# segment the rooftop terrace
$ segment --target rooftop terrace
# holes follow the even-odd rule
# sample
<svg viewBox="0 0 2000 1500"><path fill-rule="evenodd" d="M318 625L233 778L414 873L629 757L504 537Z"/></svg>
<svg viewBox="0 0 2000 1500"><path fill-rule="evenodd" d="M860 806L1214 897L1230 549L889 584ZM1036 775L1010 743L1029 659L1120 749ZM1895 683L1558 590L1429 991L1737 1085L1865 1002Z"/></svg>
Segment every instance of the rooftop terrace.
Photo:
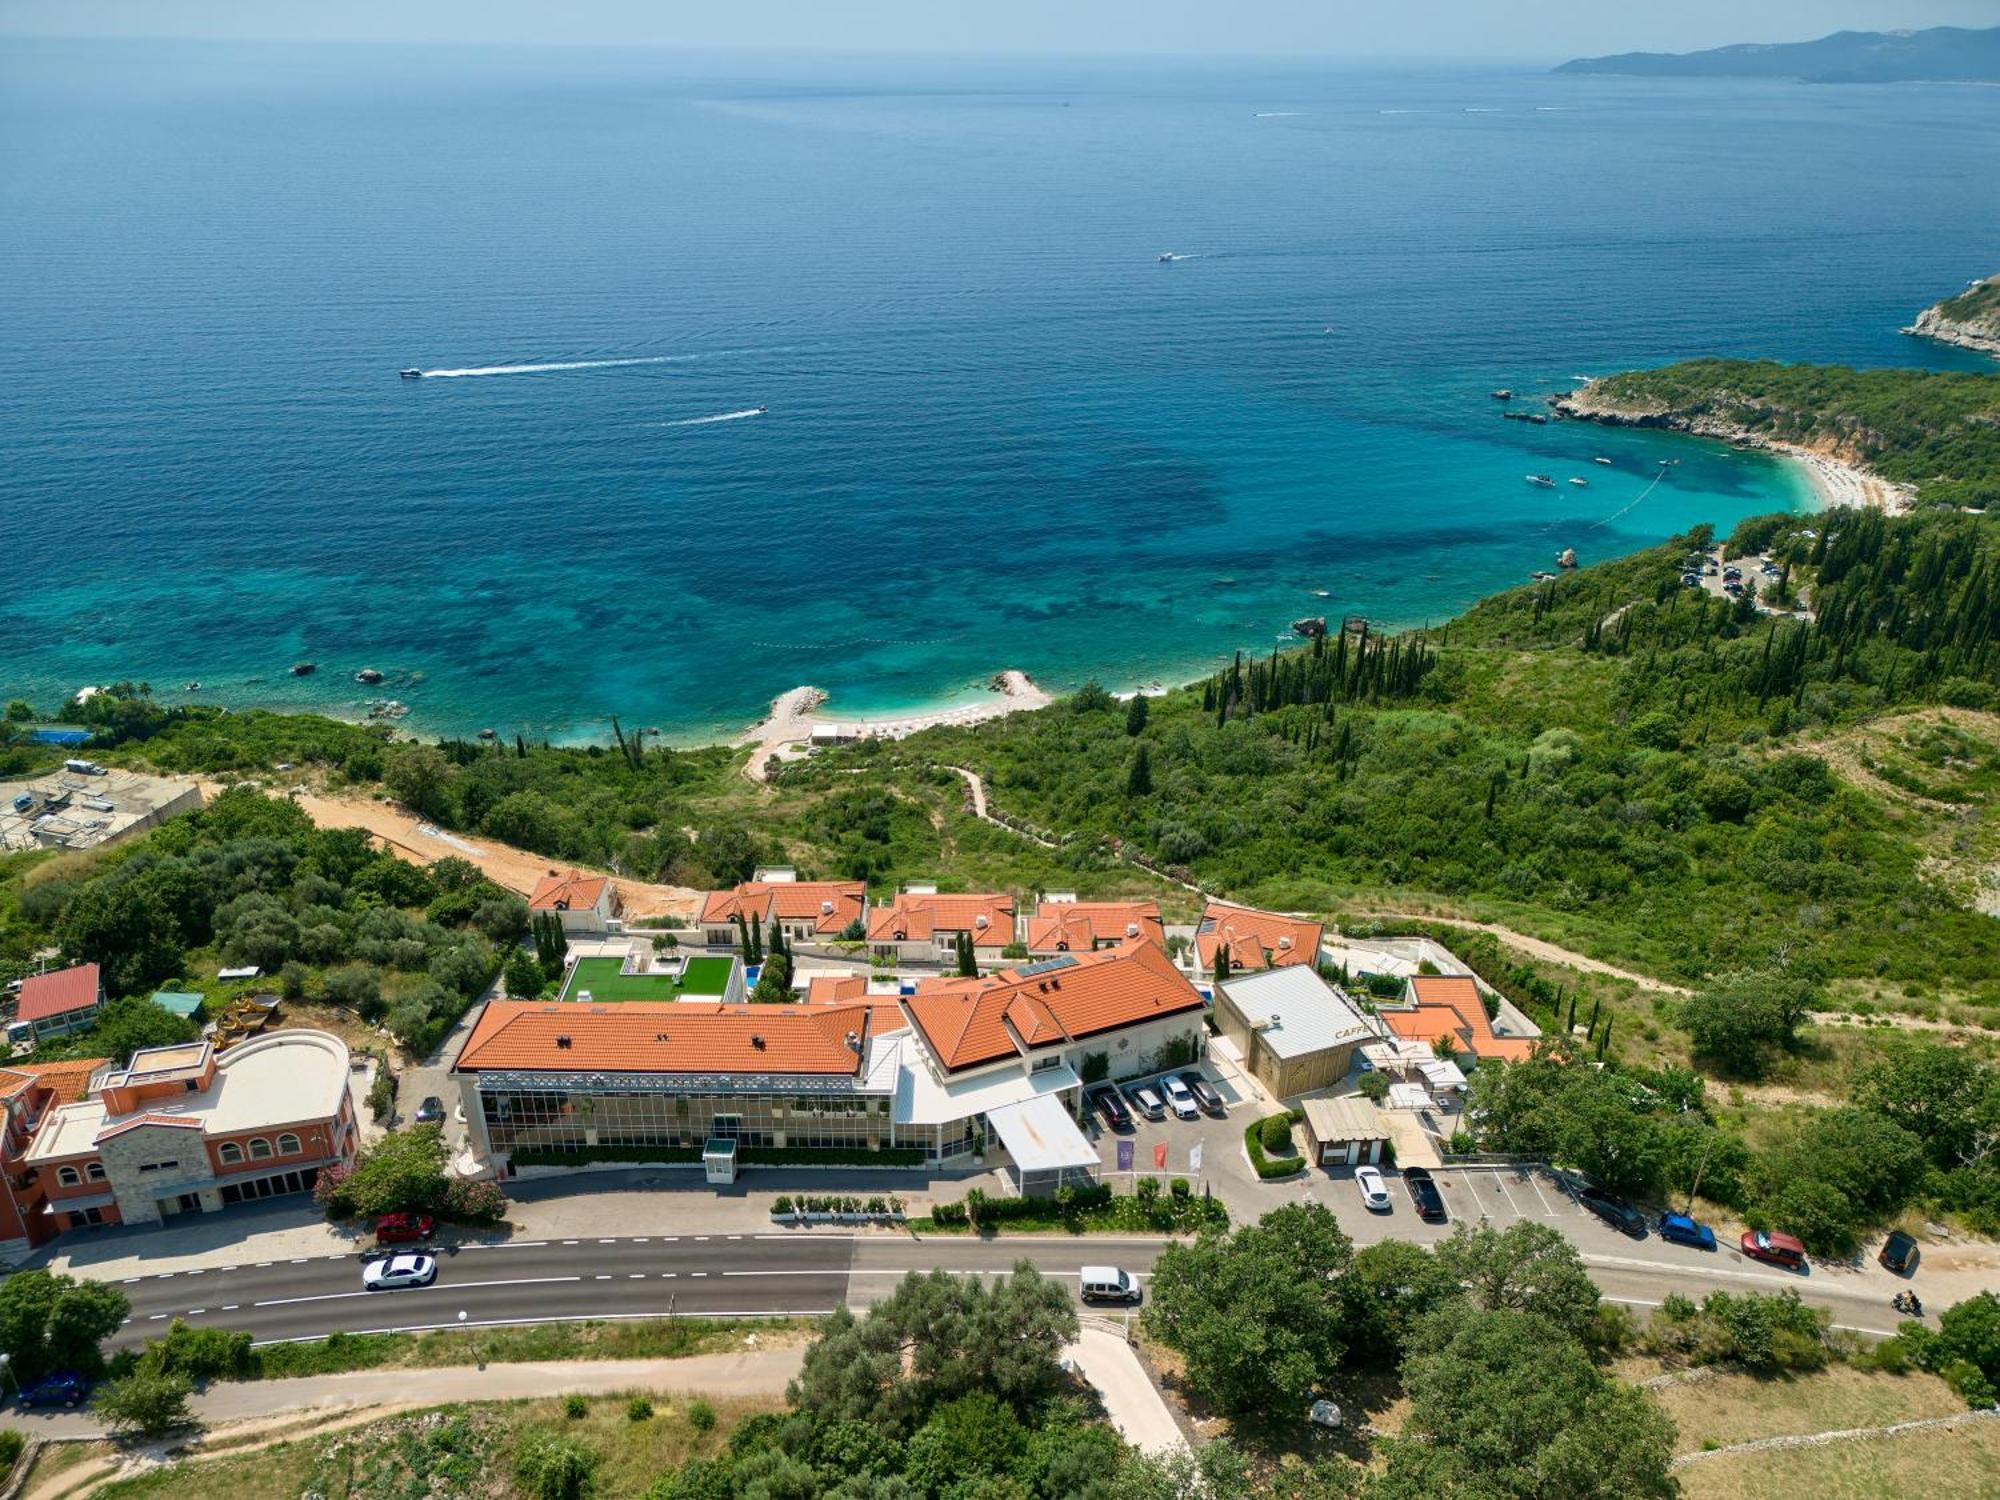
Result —
<svg viewBox="0 0 2000 1500"><path fill-rule="evenodd" d="M579 958L572 967L559 999L574 1002L587 990L593 1003L670 1002L682 999L720 999L727 991L732 970L732 959L718 956L697 956L681 962L667 961L651 973L624 973L622 960L614 957Z"/></svg>

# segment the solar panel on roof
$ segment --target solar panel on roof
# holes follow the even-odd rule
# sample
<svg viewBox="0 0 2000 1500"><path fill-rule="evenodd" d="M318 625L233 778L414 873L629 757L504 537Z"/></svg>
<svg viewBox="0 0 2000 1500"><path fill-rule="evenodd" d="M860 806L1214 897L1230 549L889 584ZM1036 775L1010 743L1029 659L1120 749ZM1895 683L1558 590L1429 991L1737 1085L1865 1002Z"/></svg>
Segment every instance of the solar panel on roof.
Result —
<svg viewBox="0 0 2000 1500"><path fill-rule="evenodd" d="M1076 957L1063 955L1035 962L1016 971L1022 977L1030 977L1073 966L1077 963Z"/></svg>

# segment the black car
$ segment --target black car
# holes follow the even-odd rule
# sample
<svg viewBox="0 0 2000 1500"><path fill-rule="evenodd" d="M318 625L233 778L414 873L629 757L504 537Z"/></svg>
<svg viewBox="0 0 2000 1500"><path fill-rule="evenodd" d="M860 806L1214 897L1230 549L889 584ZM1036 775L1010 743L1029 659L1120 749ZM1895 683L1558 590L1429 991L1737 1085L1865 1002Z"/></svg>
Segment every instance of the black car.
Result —
<svg viewBox="0 0 2000 1500"><path fill-rule="evenodd" d="M415 1114L415 1122L419 1124L440 1123L444 1118L444 1107L441 1099L437 1096L427 1096L421 1102Z"/></svg>
<svg viewBox="0 0 2000 1500"><path fill-rule="evenodd" d="M1421 1167L1409 1167L1402 1172L1402 1179L1420 1218L1428 1222L1438 1223L1447 1222L1448 1216L1441 1194L1428 1170Z"/></svg>
<svg viewBox="0 0 2000 1500"><path fill-rule="evenodd" d="M1220 1117L1226 1114L1226 1105L1218 1092L1200 1072L1190 1070L1179 1074L1181 1080L1192 1094L1202 1110L1213 1116Z"/></svg>
<svg viewBox="0 0 2000 1500"><path fill-rule="evenodd" d="M1637 1209L1618 1196L1593 1186L1585 1186L1577 1192L1577 1200L1588 1210L1621 1232L1636 1238L1644 1238L1646 1231L1646 1219Z"/></svg>
<svg viewBox="0 0 2000 1500"><path fill-rule="evenodd" d="M73 1371L57 1371L49 1374L20 1393L20 1404L26 1408L49 1406L60 1406L74 1408L81 1404L89 1392L89 1382Z"/></svg>
<svg viewBox="0 0 2000 1500"><path fill-rule="evenodd" d="M1092 1092L1091 1099L1107 1125L1114 1130L1124 1130L1132 1127L1132 1113L1119 1093L1114 1088L1102 1088Z"/></svg>
<svg viewBox="0 0 2000 1500"><path fill-rule="evenodd" d="M1878 1261L1886 1269L1897 1275L1907 1275L1913 1272L1920 1256L1920 1251L1917 1241L1904 1230L1891 1231L1878 1255Z"/></svg>

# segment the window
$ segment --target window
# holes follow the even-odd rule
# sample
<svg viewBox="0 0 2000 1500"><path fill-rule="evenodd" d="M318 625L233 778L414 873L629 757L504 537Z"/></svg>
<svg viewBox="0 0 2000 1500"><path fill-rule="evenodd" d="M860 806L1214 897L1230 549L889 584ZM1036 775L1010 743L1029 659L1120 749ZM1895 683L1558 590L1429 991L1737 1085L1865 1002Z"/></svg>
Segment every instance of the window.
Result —
<svg viewBox="0 0 2000 1500"><path fill-rule="evenodd" d="M63 1166L58 1169L57 1178L59 1185L69 1187L81 1185L81 1177L77 1169L72 1166Z"/></svg>
<svg viewBox="0 0 2000 1500"><path fill-rule="evenodd" d="M105 1181L106 1172L102 1163L98 1161L91 1161L86 1168L86 1180L93 1182Z"/></svg>
<svg viewBox="0 0 2000 1500"><path fill-rule="evenodd" d="M287 1156L300 1154L302 1149L300 1139L296 1134L286 1133L279 1136L277 1142L277 1151L280 1156Z"/></svg>
<svg viewBox="0 0 2000 1500"><path fill-rule="evenodd" d="M270 1142L262 1137L251 1139L248 1143L248 1152L250 1159L255 1160L269 1159L273 1154Z"/></svg>
<svg viewBox="0 0 2000 1500"><path fill-rule="evenodd" d="M218 1146L218 1159L221 1164L226 1165L239 1164L243 1158L242 1148L238 1143L231 1141L225 1141Z"/></svg>
<svg viewBox="0 0 2000 1500"><path fill-rule="evenodd" d="M141 1174L148 1174L166 1171L180 1171L182 1165L179 1160L169 1160L150 1163L142 1163L138 1169Z"/></svg>

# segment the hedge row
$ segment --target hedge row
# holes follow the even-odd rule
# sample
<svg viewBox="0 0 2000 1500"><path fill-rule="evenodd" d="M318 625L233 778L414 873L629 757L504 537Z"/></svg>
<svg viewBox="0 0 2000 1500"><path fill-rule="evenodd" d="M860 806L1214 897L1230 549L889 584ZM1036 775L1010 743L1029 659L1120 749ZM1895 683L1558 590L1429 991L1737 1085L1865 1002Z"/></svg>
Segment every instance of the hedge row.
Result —
<svg viewBox="0 0 2000 1500"><path fill-rule="evenodd" d="M1278 1140L1278 1126L1282 1123L1285 1141L1289 1142L1291 1128L1303 1120L1303 1110L1290 1110L1269 1116L1255 1122L1246 1128L1244 1136L1246 1151L1253 1167L1260 1179L1269 1180L1288 1176L1301 1170L1308 1164L1302 1152L1274 1158L1267 1156L1267 1149L1276 1150L1275 1146L1267 1148L1266 1140Z"/></svg>
<svg viewBox="0 0 2000 1500"><path fill-rule="evenodd" d="M748 1166L815 1165L849 1165L891 1167L921 1166L926 1158L922 1150L914 1148L869 1148L739 1147L737 1161ZM517 1150L510 1155L516 1166L570 1166L597 1162L651 1164L694 1164L703 1160L700 1147L596 1146L565 1150Z"/></svg>

